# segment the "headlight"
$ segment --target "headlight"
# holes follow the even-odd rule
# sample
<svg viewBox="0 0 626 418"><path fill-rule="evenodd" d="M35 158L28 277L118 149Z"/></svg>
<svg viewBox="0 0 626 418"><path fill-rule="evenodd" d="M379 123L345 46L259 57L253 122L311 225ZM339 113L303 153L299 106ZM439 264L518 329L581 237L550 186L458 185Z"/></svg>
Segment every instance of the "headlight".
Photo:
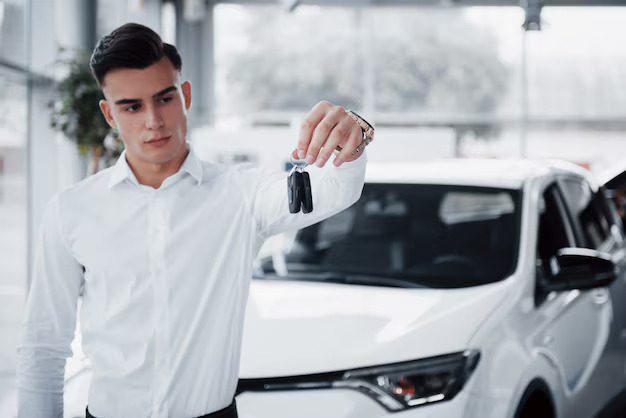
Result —
<svg viewBox="0 0 626 418"><path fill-rule="evenodd" d="M475 368L479 360L479 351L469 350L464 352L386 366L368 368L345 372L342 380L333 382L333 387L349 387L360 391L368 395L389 410L396 411L452 399L461 390Z"/></svg>
<svg viewBox="0 0 626 418"><path fill-rule="evenodd" d="M265 379L240 379L237 393L252 391L305 390L318 389L345 388L356 390L368 396L390 411L399 411L411 408L452 399L459 393L478 364L480 354L476 349L463 352L395 364L351 370L343 372L326 373L304 376L295 376Z"/></svg>

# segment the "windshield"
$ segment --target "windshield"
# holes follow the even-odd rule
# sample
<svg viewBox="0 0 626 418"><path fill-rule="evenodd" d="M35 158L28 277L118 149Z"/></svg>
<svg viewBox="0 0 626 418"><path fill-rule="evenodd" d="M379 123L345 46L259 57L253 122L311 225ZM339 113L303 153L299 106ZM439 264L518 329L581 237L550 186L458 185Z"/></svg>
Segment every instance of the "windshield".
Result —
<svg viewBox="0 0 626 418"><path fill-rule="evenodd" d="M274 254L261 259L261 268L266 277L282 276L291 280L312 280L408 287L463 287L479 285L501 280L512 273L516 264L519 235L519 211L521 192L517 190L447 185L387 184L366 184L361 199L351 207L321 222L300 230L286 240Z"/></svg>

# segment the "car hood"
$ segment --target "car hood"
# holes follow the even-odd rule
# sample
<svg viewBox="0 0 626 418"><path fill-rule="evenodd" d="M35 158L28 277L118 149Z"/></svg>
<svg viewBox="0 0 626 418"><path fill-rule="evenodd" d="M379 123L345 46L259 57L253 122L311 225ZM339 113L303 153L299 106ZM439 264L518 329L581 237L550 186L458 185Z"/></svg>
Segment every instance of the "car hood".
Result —
<svg viewBox="0 0 626 418"><path fill-rule="evenodd" d="M253 280L246 313L240 372L240 378L254 378L288 376L327 372L411 360L466 350L469 340L490 313L503 301L507 286L505 282L460 289L409 289L277 280Z"/></svg>

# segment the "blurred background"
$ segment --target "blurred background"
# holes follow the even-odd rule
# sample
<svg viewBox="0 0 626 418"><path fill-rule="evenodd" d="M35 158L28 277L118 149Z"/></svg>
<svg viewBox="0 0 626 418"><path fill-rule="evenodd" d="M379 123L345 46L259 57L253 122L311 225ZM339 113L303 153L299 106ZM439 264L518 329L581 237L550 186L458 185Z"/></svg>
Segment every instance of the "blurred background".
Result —
<svg viewBox="0 0 626 418"><path fill-rule="evenodd" d="M413 161L443 157L501 157L560 158L573 161L595 172L603 170L626 156L626 53L626 8L613 1L415 0L26 0L0 0L0 416L8 416L14 407L15 348L40 216L44 205L55 192L114 162L120 150L119 141L101 125L97 107L98 93L86 73L86 60L97 39L128 20L146 24L159 32L166 41L177 45L183 58L183 77L193 83L190 139L202 158L225 162L247 161L283 168L296 142L300 119L317 101L325 99L355 110L377 125L377 140L369 150L370 161Z"/></svg>

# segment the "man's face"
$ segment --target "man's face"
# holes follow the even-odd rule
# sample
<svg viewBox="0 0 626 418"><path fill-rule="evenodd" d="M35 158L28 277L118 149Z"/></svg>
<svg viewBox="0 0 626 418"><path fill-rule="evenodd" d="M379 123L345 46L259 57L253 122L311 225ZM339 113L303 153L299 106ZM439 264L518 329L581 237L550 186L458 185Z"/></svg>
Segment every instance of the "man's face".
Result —
<svg viewBox="0 0 626 418"><path fill-rule="evenodd" d="M186 113L191 104L190 84L187 82L180 84L180 76L167 57L163 57L160 61L144 69L130 69L126 68L114 69L106 74L102 87L105 99L100 102L100 107L109 125L118 129L126 148L127 157L130 162L159 165L174 161L186 152L187 117Z"/></svg>

